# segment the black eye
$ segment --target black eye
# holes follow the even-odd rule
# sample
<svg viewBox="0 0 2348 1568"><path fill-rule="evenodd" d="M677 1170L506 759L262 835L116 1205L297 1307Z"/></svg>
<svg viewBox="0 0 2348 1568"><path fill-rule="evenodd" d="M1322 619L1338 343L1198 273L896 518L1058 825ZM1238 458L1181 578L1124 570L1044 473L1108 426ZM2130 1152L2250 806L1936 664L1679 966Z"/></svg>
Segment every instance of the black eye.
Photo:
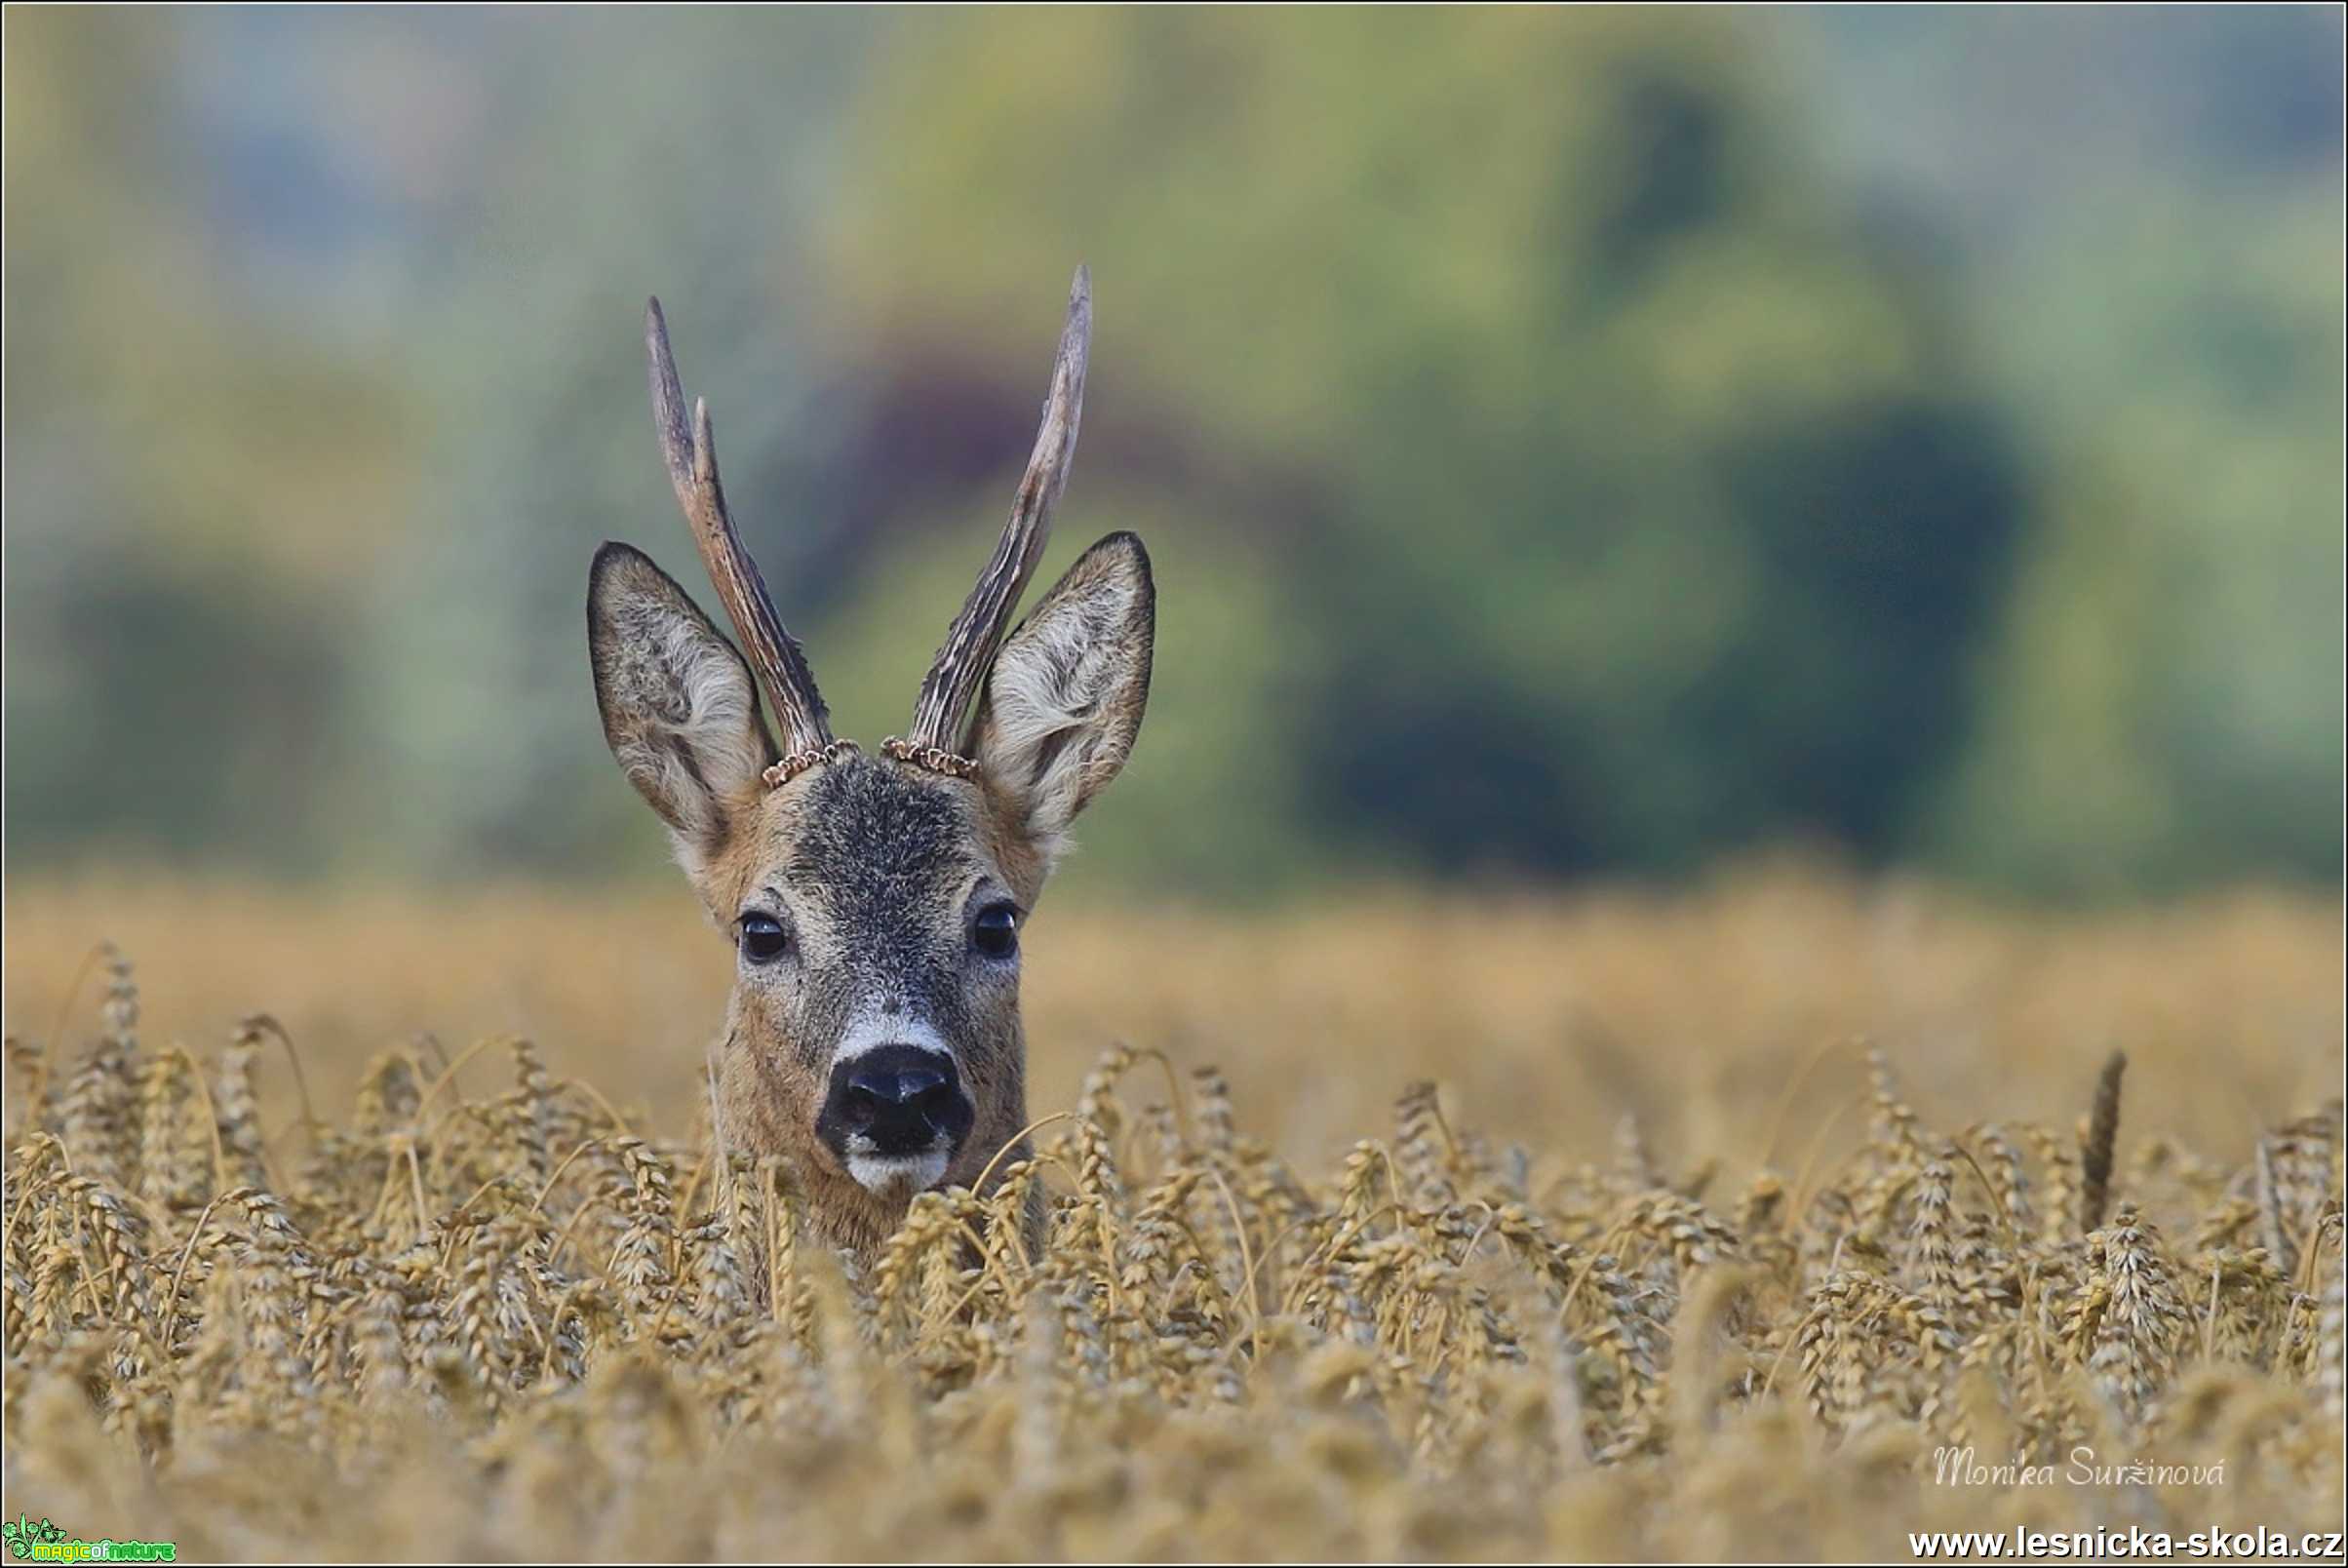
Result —
<svg viewBox="0 0 2348 1568"><path fill-rule="evenodd" d="M775 918L762 914L750 914L742 917L739 923L739 947L744 959L754 962L765 962L780 957L789 946L788 932Z"/></svg>
<svg viewBox="0 0 2348 1568"><path fill-rule="evenodd" d="M985 957L998 960L1010 958L1017 952L1017 911L1011 904L998 902L987 906L978 912L973 923L972 942L975 949Z"/></svg>

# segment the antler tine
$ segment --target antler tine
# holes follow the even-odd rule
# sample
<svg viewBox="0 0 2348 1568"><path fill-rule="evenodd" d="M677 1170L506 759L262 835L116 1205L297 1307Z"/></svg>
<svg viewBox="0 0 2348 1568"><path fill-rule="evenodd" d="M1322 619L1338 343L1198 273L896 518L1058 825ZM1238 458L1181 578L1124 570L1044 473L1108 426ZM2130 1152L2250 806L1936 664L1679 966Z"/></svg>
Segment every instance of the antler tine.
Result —
<svg viewBox="0 0 2348 1568"><path fill-rule="evenodd" d="M786 768L796 757L820 752L832 743L826 709L802 649L783 625L756 565L741 540L726 506L718 470L711 420L705 401L695 400L690 426L660 303L653 297L646 306L646 340L654 422L672 484L705 567L757 679L766 692L781 727Z"/></svg>
<svg viewBox="0 0 2348 1568"><path fill-rule="evenodd" d="M1011 616L1048 540L1050 511L1065 484L1077 439L1091 325L1089 270L1079 265L1073 280L1067 315L1033 453L1018 489L1011 515L992 556L953 624L922 684L906 748L915 751L957 752L960 726L1007 630Z"/></svg>

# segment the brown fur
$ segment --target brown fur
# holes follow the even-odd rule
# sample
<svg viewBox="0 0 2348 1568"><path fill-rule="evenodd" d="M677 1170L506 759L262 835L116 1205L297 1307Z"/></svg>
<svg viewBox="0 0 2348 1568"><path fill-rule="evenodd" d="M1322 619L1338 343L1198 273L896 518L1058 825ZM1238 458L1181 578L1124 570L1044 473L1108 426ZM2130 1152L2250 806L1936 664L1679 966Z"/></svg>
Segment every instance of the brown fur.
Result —
<svg viewBox="0 0 2348 1568"><path fill-rule="evenodd" d="M1124 765L1146 709L1155 605L1149 564L1137 538L1118 533L1088 550L1000 649L973 727L976 776L959 779L886 757L850 754L769 791L758 773L773 758L748 669L676 583L635 550L608 544L599 556L589 594L591 654L607 738L623 771L672 829L680 859L714 921L731 937L746 912L780 921L792 934L788 957L763 963L740 960L718 1066L718 1115L729 1149L783 1157L797 1170L814 1229L829 1243L868 1255L897 1227L909 1196L881 1197L853 1179L814 1130L839 1040L859 1015L906 1016L948 1042L975 1114L970 1132L952 1153L941 1185L970 1185L1028 1124L1017 962L974 957L968 933L973 909L1006 897L1026 921L1064 844L1069 822Z"/></svg>
<svg viewBox="0 0 2348 1568"><path fill-rule="evenodd" d="M884 776L875 794L927 796L942 804L957 828L948 860L900 910L902 921L930 938L920 947L959 949L962 909L971 888L991 879L1002 882L1022 909L1031 909L1042 882L1032 854L1007 868L995 859L996 845L1018 846L981 787L884 758L858 757L812 772L760 799L697 887L722 928L754 889L772 887L788 896L802 950L801 970L818 977L846 971L857 933L830 916L823 884L795 887L793 882L858 870L804 853L846 768ZM732 992L720 1069L721 1113L729 1144L757 1156L780 1154L799 1171L816 1223L833 1244L868 1252L894 1231L907 1203L883 1201L846 1175L813 1134L811 1110L823 1097L832 1042L851 999L820 980L788 986L762 985L746 974ZM967 1027L953 1036L963 1081L977 1112L976 1123L947 1170L946 1184L968 1186L1026 1124L1025 1041L1015 982L987 989L968 1009ZM868 845L877 861L902 846L877 841Z"/></svg>

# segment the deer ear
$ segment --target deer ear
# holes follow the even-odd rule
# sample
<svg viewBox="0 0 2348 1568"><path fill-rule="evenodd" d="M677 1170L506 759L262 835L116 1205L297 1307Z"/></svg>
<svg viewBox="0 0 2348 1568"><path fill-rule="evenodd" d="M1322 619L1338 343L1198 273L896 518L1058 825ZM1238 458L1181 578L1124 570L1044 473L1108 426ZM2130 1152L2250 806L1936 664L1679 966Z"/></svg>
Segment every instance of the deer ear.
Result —
<svg viewBox="0 0 2348 1568"><path fill-rule="evenodd" d="M1099 541L1081 556L1002 647L992 667L979 710L972 751L987 786L1010 804L1018 827L1049 863L1057 856L1072 819L1119 773L1134 745L1144 716L1151 678L1154 623L1154 590L1149 559L1137 535L1120 531Z"/></svg>
<svg viewBox="0 0 2348 1568"><path fill-rule="evenodd" d="M680 586L641 552L622 543L606 543L594 558L588 596L589 644L595 686L607 743L627 778L673 832L681 863L696 878L722 849L733 826L759 800L762 770L777 757L760 713L756 686L746 664Z"/></svg>

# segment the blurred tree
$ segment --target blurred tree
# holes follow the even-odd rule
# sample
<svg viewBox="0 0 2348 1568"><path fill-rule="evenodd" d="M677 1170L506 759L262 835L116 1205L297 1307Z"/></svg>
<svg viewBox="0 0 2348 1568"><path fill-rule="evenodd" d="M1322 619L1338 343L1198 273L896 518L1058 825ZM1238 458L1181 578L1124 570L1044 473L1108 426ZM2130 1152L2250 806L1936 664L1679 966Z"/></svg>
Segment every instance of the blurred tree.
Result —
<svg viewBox="0 0 2348 1568"><path fill-rule="evenodd" d="M1983 653L1984 725L1936 805L1926 840L1938 859L2012 887L2107 895L2234 876L2294 874L2334 881L2342 866L2342 19L2337 8L2248 7L2035 13L1847 8L1820 14L1813 67L1845 89L1820 102L1834 140L1871 203L1931 204L1948 240L1943 270L1982 349L1985 372L2022 440L2039 505L1996 636Z"/></svg>
<svg viewBox="0 0 2348 1568"><path fill-rule="evenodd" d="M2342 490L2342 216L2263 190L2181 212L2158 191L2133 193L2027 258L2040 286L1999 293L2018 321L2006 372L2048 477L2047 524L2032 536L2021 582L1984 667L1993 700L1982 735L1948 791L1938 828L1943 856L1999 882L2044 891L2107 894L2250 874L2338 875L2341 864L2343 647L2340 596Z"/></svg>
<svg viewBox="0 0 2348 1568"><path fill-rule="evenodd" d="M338 630L406 488L388 460L405 416L398 387L300 337L234 287L201 240L204 182L172 126L174 19L143 13L64 10L10 13L6 24L8 683L9 847L38 855L102 831L116 852L227 853L281 867L317 864L329 853L348 753L339 743L354 651Z"/></svg>
<svg viewBox="0 0 2348 1568"><path fill-rule="evenodd" d="M1046 571L1111 527L1146 532L1165 594L1150 729L1071 880L1210 895L1317 885L1340 874L1670 870L1751 840L1807 833L2051 892L2113 892L2251 872L2336 877L2341 863L2341 29L2336 11L80 11L6 13L7 849L20 857L165 851L343 874L661 871L660 833L605 762L580 645L584 565L597 539L627 536L695 577L646 430L637 324L646 293L667 295L688 383L710 396L742 521L848 732L871 740L901 725L921 665L993 536L1028 441L1069 266L1093 262L1101 311L1084 447Z"/></svg>
<svg viewBox="0 0 2348 1568"><path fill-rule="evenodd" d="M829 501L831 450L856 389L829 385L802 340L808 310L801 236L813 222L831 154L826 137L868 27L853 16L793 14L782 27L759 15L673 9L600 16L589 25L548 28L545 18L517 17L460 42L473 128L441 150L432 210L465 231L462 251L414 261L417 377L441 418L414 548L369 624L369 707L410 743L393 763L393 793L406 805L400 832L373 837L377 856L459 875L488 864L588 877L667 860L658 827L609 766L586 670L583 608L588 561L603 538L632 539L689 584L700 578L650 432L641 328L647 294L665 295L688 390L709 396L726 477L753 546L796 625L837 574L841 519ZM351 47L345 29L333 27L319 47Z"/></svg>
<svg viewBox="0 0 2348 1568"><path fill-rule="evenodd" d="M899 337L985 341L1011 365L1034 357L1044 281L1083 255L1103 282L1091 468L1160 473L1154 513L1257 558L1289 589L1273 644L1203 649L1229 701L1278 704L1271 751L1155 757L1200 803L1267 795L1353 849L1433 870L1668 866L1767 834L1814 828L1881 854L1899 847L1912 800L1968 731L1968 647L1997 597L2023 504L2012 458L1934 302L1909 289L1853 214L1808 178L1728 21L1663 13L1380 13L1341 29L1308 14L1122 13L908 23L868 91L837 273ZM1164 625L1178 628L1197 592L1166 572ZM1143 457L1153 449L1191 454L1219 480Z"/></svg>

